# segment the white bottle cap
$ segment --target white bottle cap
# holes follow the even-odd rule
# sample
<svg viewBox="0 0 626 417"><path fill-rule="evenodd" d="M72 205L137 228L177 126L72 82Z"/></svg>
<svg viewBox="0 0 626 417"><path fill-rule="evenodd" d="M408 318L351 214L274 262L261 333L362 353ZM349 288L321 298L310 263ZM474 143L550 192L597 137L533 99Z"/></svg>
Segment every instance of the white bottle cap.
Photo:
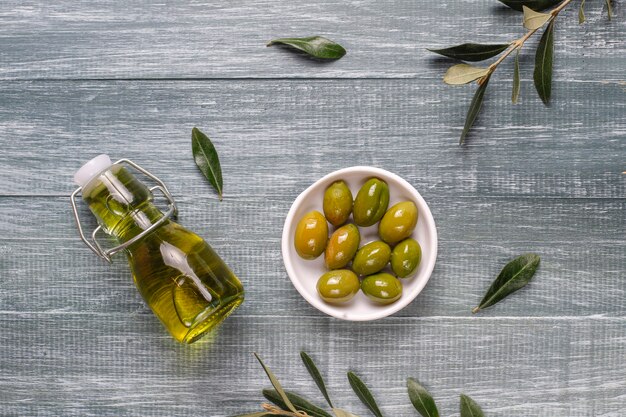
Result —
<svg viewBox="0 0 626 417"><path fill-rule="evenodd" d="M86 186L89 182L99 174L111 167L112 163L108 155L104 154L100 154L83 165L74 175L74 182L81 187Z"/></svg>

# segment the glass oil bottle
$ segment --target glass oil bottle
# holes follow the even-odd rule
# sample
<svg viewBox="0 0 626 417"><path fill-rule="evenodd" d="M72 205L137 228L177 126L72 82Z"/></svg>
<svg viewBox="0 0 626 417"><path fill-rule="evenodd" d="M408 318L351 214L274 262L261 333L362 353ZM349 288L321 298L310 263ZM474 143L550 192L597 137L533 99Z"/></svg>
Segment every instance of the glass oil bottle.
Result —
<svg viewBox="0 0 626 417"><path fill-rule="evenodd" d="M112 254L122 251L126 253L134 281L143 298L174 338L181 342L192 343L215 327L243 302L244 294L242 284L210 246L200 237L170 219L176 212L176 205L165 185L146 170L128 160L120 160L113 164L107 155L100 155L83 166L74 176L75 181L80 187L72 195L72 204L80 235L84 242L99 256L110 262ZM100 225L93 231L91 241L86 238L83 232L76 207L76 198L79 192ZM97 241L97 235L101 230L116 239L120 245L105 251ZM153 202L153 191L159 190L169 201L169 209L164 214ZM126 166L132 167L155 181L158 185L148 189Z"/></svg>

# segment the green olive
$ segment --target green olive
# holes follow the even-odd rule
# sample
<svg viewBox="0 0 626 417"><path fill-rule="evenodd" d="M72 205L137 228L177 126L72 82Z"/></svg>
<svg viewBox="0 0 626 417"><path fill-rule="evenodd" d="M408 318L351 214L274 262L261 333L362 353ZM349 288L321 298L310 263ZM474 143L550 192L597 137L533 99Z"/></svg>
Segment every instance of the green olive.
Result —
<svg viewBox="0 0 626 417"><path fill-rule="evenodd" d="M365 278L361 283L361 288L364 294L372 301L382 304L389 304L398 300L402 294L402 285L399 279L388 273L380 273L375 275L371 275Z"/></svg>
<svg viewBox="0 0 626 417"><path fill-rule="evenodd" d="M347 224L337 229L331 236L328 242L325 253L325 263L328 269L339 269L345 267L353 258L359 246L360 240L360 234L358 228L352 224Z"/></svg>
<svg viewBox="0 0 626 417"><path fill-rule="evenodd" d="M415 239L410 238L402 241L395 246L391 254L391 266L394 273L400 278L404 278L412 274L418 267L421 261L422 254L420 245Z"/></svg>
<svg viewBox="0 0 626 417"><path fill-rule="evenodd" d="M358 278L355 273L349 270L344 269L342 270L335 270L327 272L320 277L317 284L317 289L318 293L323 300L329 303L343 303L348 301L354 297L360 288L360 283Z"/></svg>
<svg viewBox="0 0 626 417"><path fill-rule="evenodd" d="M418 213L416 205L411 201L406 201L394 205L386 212L379 225L379 235L382 240L390 244L396 243L411 236L417 223L418 217Z"/></svg>
<svg viewBox="0 0 626 417"><path fill-rule="evenodd" d="M353 211L354 222L359 226L367 227L372 225L379 221L384 215L389 203L389 189L387 183L377 178L371 178L364 184L358 192L354 202Z"/></svg>
<svg viewBox="0 0 626 417"><path fill-rule="evenodd" d="M389 261L391 254L391 250L388 244L381 241L374 241L360 248L355 255L352 265L353 271L360 275L371 275L383 269Z"/></svg>
<svg viewBox="0 0 626 417"><path fill-rule="evenodd" d="M313 211L304 215L297 225L294 238L294 246L299 256L305 259L315 259L325 250L328 238L328 225L323 215L317 211Z"/></svg>
<svg viewBox="0 0 626 417"><path fill-rule="evenodd" d="M352 211L353 203L353 197L351 191L343 180L332 183L325 191L323 201L323 210L327 220L334 226L336 227L340 226L346 222Z"/></svg>

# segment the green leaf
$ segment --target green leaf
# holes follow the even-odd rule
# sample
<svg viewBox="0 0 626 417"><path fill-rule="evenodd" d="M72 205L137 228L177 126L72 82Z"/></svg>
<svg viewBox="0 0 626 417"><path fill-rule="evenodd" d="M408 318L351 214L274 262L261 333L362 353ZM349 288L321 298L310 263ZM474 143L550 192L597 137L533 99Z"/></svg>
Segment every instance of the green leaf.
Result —
<svg viewBox="0 0 626 417"><path fill-rule="evenodd" d="M605 0L605 2L607 9L608 20L612 20L613 15L612 6L612 0Z"/></svg>
<svg viewBox="0 0 626 417"><path fill-rule="evenodd" d="M446 84L453 85L457 85L466 84L478 79L488 74L489 70L488 68L483 68L477 67L467 64L458 64L449 68L444 76L443 80Z"/></svg>
<svg viewBox="0 0 626 417"><path fill-rule="evenodd" d="M282 388L281 384L272 372L263 362L257 353L254 353L254 355L262 366L275 390L276 390L289 410L295 413L297 411L286 394Z"/></svg>
<svg viewBox="0 0 626 417"><path fill-rule="evenodd" d="M310 417L332 417L329 413L296 394L286 391L285 393L296 409L300 411L305 411ZM279 393L275 390L269 389L264 389L262 392L263 396L269 401L273 403L277 406L286 411L289 410Z"/></svg>
<svg viewBox="0 0 626 417"><path fill-rule="evenodd" d="M305 351L301 351L300 355L303 362L307 370L326 400L328 404L331 408L334 408L329 396L326 388L325 383L318 369L313 361Z"/></svg>
<svg viewBox="0 0 626 417"><path fill-rule="evenodd" d="M447 57L472 62L480 61L491 58L498 55L509 47L509 44L486 44L467 43L447 48L439 49L427 49L430 51Z"/></svg>
<svg viewBox="0 0 626 417"><path fill-rule="evenodd" d="M513 104L516 104L518 101L520 90L521 85L520 84L520 76L519 59L520 51L518 48L514 61L514 66L513 83L512 94L511 99Z"/></svg>
<svg viewBox="0 0 626 417"><path fill-rule="evenodd" d="M333 411L336 417L358 417L356 415L344 410L337 408L333 408Z"/></svg>
<svg viewBox="0 0 626 417"><path fill-rule="evenodd" d="M502 3L509 7L518 11L523 11L523 5L533 10L537 11L541 11L554 6L562 2L564 0L498 0Z"/></svg>
<svg viewBox="0 0 626 417"><path fill-rule="evenodd" d="M234 416L232 417L263 417L270 416L273 414L266 412L268 411L265 411L261 412L256 412L245 414Z"/></svg>
<svg viewBox="0 0 626 417"><path fill-rule="evenodd" d="M338 59L342 57L346 54L346 50L340 45L326 38L319 36L311 36L313 37L293 38L281 38L270 41L267 45L268 47L277 44L286 45L306 53L316 58L325 59Z"/></svg>
<svg viewBox="0 0 626 417"><path fill-rule="evenodd" d="M520 256L509 262L502 270L490 287L478 307L473 310L473 313L495 304L507 296L523 287L530 282L540 263L540 258L537 254L529 253Z"/></svg>
<svg viewBox="0 0 626 417"><path fill-rule="evenodd" d="M195 163L203 174L209 181L218 193L219 199L222 201L223 183L221 167L216 149L209 138L205 134L195 127L192 130L192 151Z"/></svg>
<svg viewBox="0 0 626 417"><path fill-rule="evenodd" d="M428 391L413 378L407 378L407 386L410 400L417 411L424 417L439 417L439 413L434 401L434 400Z"/></svg>
<svg viewBox="0 0 626 417"><path fill-rule="evenodd" d="M460 139L461 146L465 141L466 136L469 131L473 125L476 118L480 111L484 97L487 86L489 81L489 76L479 86L474 95L467 113L465 123Z"/></svg>
<svg viewBox="0 0 626 417"><path fill-rule="evenodd" d="M582 0L579 9L578 16L579 20L579 24L583 24L584 23L586 19L584 11L585 1L586 0Z"/></svg>
<svg viewBox="0 0 626 417"><path fill-rule="evenodd" d="M369 408L376 417L382 417L382 414L377 405L371 393L367 387L357 375L352 372L348 372L348 379L351 386L353 390L361 401Z"/></svg>
<svg viewBox="0 0 626 417"><path fill-rule="evenodd" d="M544 32L541 38L536 51L534 75L534 84L539 95L546 106L550 101L551 93L553 58L554 41L553 38L555 21L553 19Z"/></svg>
<svg viewBox="0 0 626 417"><path fill-rule="evenodd" d="M476 402L469 397L461 393L460 400L460 413L461 417L485 417L483 412Z"/></svg>
<svg viewBox="0 0 626 417"><path fill-rule="evenodd" d="M523 14L524 12L523 21L523 26L527 29L532 30L536 30L542 26L551 19L552 15L544 13L536 12L529 8L523 5Z"/></svg>

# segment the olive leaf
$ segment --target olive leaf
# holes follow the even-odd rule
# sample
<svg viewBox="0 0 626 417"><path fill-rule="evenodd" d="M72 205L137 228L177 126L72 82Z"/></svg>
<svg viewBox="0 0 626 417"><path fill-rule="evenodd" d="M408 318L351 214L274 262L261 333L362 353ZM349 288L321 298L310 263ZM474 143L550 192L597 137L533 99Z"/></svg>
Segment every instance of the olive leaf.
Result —
<svg viewBox="0 0 626 417"><path fill-rule="evenodd" d="M465 43L456 46L440 49L427 49L431 52L455 59L457 59L472 62L480 61L491 58L498 55L509 47L509 44L487 44Z"/></svg>
<svg viewBox="0 0 626 417"><path fill-rule="evenodd" d="M562 2L564 0L498 0L502 3L509 7L518 11L523 11L523 6L525 6L536 11L541 11L556 5Z"/></svg>
<svg viewBox="0 0 626 417"><path fill-rule="evenodd" d="M194 127L192 130L192 151L195 163L203 174L217 191L220 201L222 200L223 186L223 182L220 161L216 150L210 139L202 132L198 128Z"/></svg>
<svg viewBox="0 0 626 417"><path fill-rule="evenodd" d="M287 396L297 410L306 412L310 417L332 417L329 413L296 394L285 390L286 397ZM273 403L277 406L286 411L289 409L280 395L276 390L269 389L265 389L261 392L265 398Z"/></svg>
<svg viewBox="0 0 626 417"><path fill-rule="evenodd" d="M513 83L512 94L511 99L513 104L516 104L518 101L520 90L520 76L519 59L520 51L518 48L514 61L514 66Z"/></svg>
<svg viewBox="0 0 626 417"><path fill-rule="evenodd" d="M477 403L468 396L461 394L460 397L460 413L461 417L485 417L483 412Z"/></svg>
<svg viewBox="0 0 626 417"><path fill-rule="evenodd" d="M342 57L346 54L346 50L340 45L322 36L310 36L312 37L294 38L281 38L270 41L266 46L278 45L276 44L286 45L306 53L316 58L325 59L338 59Z"/></svg>
<svg viewBox="0 0 626 417"><path fill-rule="evenodd" d="M586 19L584 11L585 1L586 0L582 0L580 4L579 10L578 12L579 24L583 24L584 23Z"/></svg>
<svg viewBox="0 0 626 417"><path fill-rule="evenodd" d="M332 409L336 417L358 417L358 416L342 409L336 408L334 408Z"/></svg>
<svg viewBox="0 0 626 417"><path fill-rule="evenodd" d="M261 365L270 380L271 384L280 396L288 409L294 413L297 411L284 391L279 381L272 372L263 362L257 353L254 353L254 355Z"/></svg>
<svg viewBox="0 0 626 417"><path fill-rule="evenodd" d="M549 21L552 16L549 14L544 13L536 12L529 8L523 5L523 26L527 29L531 30L535 30L539 28Z"/></svg>
<svg viewBox="0 0 626 417"><path fill-rule="evenodd" d="M466 117L465 123L460 139L461 146L465 141L466 136L469 131L473 125L476 118L480 111L486 90L490 77L486 77L483 81L479 86L473 97L469 108Z"/></svg>
<svg viewBox="0 0 626 417"><path fill-rule="evenodd" d="M445 74L443 80L446 84L453 85L457 85L466 84L478 79L488 74L490 69L486 68L477 67L467 64L458 64L449 68Z"/></svg>
<svg viewBox="0 0 626 417"><path fill-rule="evenodd" d="M540 258L537 254L529 253L520 256L509 262L501 271L498 276L489 288L479 305L471 311L475 313L485 308L493 305L505 298L507 296L523 287L530 282L540 263Z"/></svg>
<svg viewBox="0 0 626 417"><path fill-rule="evenodd" d="M232 417L260 417L271 416L271 413L264 411L262 412L256 412L245 414L237 415Z"/></svg>
<svg viewBox="0 0 626 417"><path fill-rule="evenodd" d="M303 363L324 397L331 408L334 408L329 396L326 388L325 383L318 369L313 361L306 352L302 351L300 353Z"/></svg>
<svg viewBox="0 0 626 417"><path fill-rule="evenodd" d="M550 101L551 93L553 58L554 41L553 38L555 21L553 19L544 32L538 45L535 58L534 80L534 84L539 95L546 106Z"/></svg>
<svg viewBox="0 0 626 417"><path fill-rule="evenodd" d="M607 9L608 21L612 20L613 15L612 6L612 0L605 0L605 2Z"/></svg>
<svg viewBox="0 0 626 417"><path fill-rule="evenodd" d="M439 417L439 413L433 398L427 390L413 378L407 378L407 385L409 398L415 409L424 417Z"/></svg>
<svg viewBox="0 0 626 417"><path fill-rule="evenodd" d="M369 408L376 417L383 417L381 412L376 403L371 393L367 387L357 375L352 372L348 372L347 376L350 384L353 390L361 401Z"/></svg>

